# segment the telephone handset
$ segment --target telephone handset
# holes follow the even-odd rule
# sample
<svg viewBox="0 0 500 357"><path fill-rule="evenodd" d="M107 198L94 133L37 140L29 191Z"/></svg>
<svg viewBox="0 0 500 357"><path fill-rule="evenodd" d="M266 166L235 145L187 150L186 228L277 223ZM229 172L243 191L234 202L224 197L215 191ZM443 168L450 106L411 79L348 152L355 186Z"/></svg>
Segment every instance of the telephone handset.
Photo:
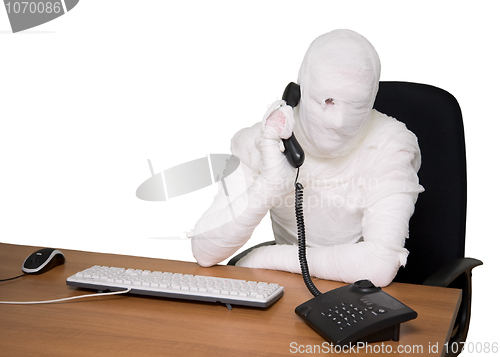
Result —
<svg viewBox="0 0 500 357"><path fill-rule="evenodd" d="M305 228L302 205L303 197L303 186L298 182L299 168L304 162L304 153L293 133L289 139L283 139L285 149L284 153L291 165L297 169L297 177L295 181L295 211L297 223L298 247L298 255L304 282L314 298L300 305L295 309L295 313L317 332L327 340L339 345L347 345L359 342L373 342L389 340L399 341L400 323L416 318L418 313L372 284L370 280L361 280L349 285L323 293L316 288L310 276L306 256L306 245ZM299 85L291 81L285 89L282 99L292 108L299 104L301 94Z"/></svg>
<svg viewBox="0 0 500 357"><path fill-rule="evenodd" d="M292 133L291 137L287 139L283 139L285 149L284 153L288 160L291 165L295 168L300 167L303 163L305 158L303 150L297 140L294 134ZM300 100L301 93L300 92L300 86L294 82L290 82L285 89L282 98L287 104L293 108L297 106Z"/></svg>

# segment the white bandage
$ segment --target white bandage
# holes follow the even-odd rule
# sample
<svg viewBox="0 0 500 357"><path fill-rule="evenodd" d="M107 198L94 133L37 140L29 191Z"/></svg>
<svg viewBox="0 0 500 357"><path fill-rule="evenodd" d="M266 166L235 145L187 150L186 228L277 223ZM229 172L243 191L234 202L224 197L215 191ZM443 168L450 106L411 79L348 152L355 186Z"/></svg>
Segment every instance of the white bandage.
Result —
<svg viewBox="0 0 500 357"><path fill-rule="evenodd" d="M272 105L261 122L236 134L232 142L232 153L241 159L242 176L227 177L226 182L228 189L239 193L232 197L230 205L218 195L212 206L199 221L191 234L194 257L203 265L213 265L227 258L246 242L264 215L270 210L274 235L277 245L263 247L253 251L237 264L242 266L281 270L300 273L296 244L297 240L293 190L294 171L280 150L281 139L291 135L291 128L305 152L305 161L300 170L299 181L304 185L304 214L308 247L307 254L311 275L322 278L350 282L368 278L377 285L384 286L390 283L401 265L405 264L408 251L403 247L408 234L408 225L418 194L424 190L419 184L417 174L420 164L420 153L416 137L402 123L372 109L377 91L380 74L380 62L375 49L365 38L350 30L336 30L321 36L312 43L305 56L298 78L302 95L299 105L293 110L279 102ZM237 207L235 218L230 220L229 205Z"/></svg>

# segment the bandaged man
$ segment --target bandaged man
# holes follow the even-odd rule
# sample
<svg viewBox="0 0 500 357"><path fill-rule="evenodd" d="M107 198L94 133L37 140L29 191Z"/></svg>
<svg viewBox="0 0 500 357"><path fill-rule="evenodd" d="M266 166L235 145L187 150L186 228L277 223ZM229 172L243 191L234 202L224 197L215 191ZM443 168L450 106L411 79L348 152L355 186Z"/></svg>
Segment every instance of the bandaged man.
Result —
<svg viewBox="0 0 500 357"><path fill-rule="evenodd" d="M289 138L293 131L305 154L305 162L300 168L298 180L304 187L303 207L307 241L307 258L311 276L350 283L367 278L378 286L385 286L391 283L400 267L405 265L409 252L404 248L408 233L408 226L418 194L424 189L419 185L417 173L420 166L420 153L416 137L399 121L373 109L380 76L380 61L375 49L364 37L350 30L336 30L319 37L309 46L299 72L298 81L301 92L300 103L294 109L280 101L272 105L261 122L237 132L231 143L231 152L241 160L237 171L225 179L213 203L188 235L192 240L193 255L201 266L212 266L231 256L246 243L264 216L270 212L276 245L265 246L253 250L238 262L238 266L278 270L301 273L297 250L297 230L294 200L294 180L297 172L284 157L282 139Z"/></svg>

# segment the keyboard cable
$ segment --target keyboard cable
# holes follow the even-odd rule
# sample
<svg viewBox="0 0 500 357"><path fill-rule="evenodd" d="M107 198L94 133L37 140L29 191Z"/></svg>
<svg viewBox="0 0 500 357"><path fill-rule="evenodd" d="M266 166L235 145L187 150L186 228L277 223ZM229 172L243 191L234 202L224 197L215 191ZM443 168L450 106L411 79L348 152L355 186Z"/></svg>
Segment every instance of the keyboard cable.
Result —
<svg viewBox="0 0 500 357"><path fill-rule="evenodd" d="M18 302L12 301L0 301L0 304L43 304L54 303L71 300L90 297L103 296L122 294L123 294L127 293L131 291L131 287L127 289L122 291L118 291L105 293L97 293L77 296L53 300L39 301Z"/></svg>

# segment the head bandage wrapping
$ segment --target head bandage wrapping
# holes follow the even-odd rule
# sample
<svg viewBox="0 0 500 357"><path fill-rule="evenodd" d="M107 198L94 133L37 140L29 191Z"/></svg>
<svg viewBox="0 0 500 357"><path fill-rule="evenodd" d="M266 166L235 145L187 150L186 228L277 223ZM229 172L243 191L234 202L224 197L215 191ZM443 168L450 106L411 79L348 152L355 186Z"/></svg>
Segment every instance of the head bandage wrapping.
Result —
<svg viewBox="0 0 500 357"><path fill-rule="evenodd" d="M377 53L371 44L362 36L352 31L346 30L336 30L319 37L309 46L299 72L298 81L301 87L301 100L299 108L299 116L295 130L299 133L301 146L310 154L320 157L327 158L336 157L352 150L357 144L368 122L378 88L378 84L380 76L380 61Z"/></svg>

